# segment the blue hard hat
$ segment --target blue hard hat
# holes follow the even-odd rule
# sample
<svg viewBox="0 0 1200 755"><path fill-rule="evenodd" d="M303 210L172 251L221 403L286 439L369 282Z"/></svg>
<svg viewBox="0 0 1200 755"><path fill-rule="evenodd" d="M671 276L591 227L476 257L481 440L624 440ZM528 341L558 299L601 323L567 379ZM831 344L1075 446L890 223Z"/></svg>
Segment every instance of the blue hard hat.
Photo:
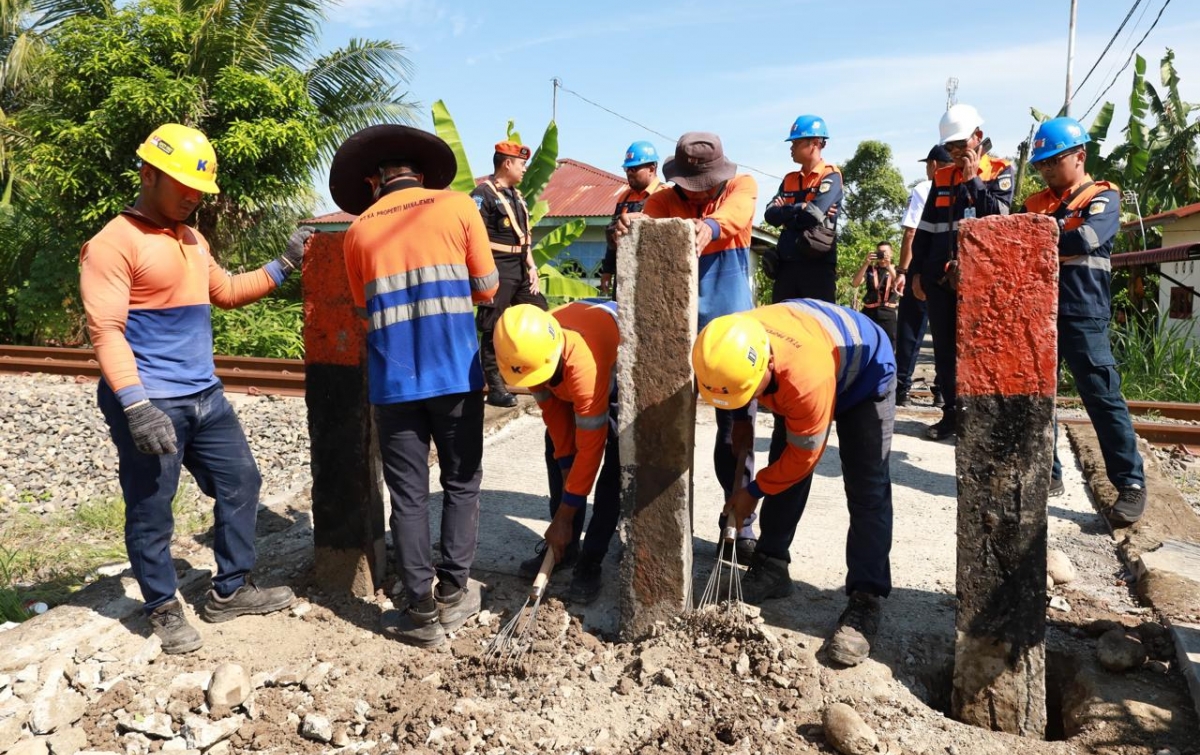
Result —
<svg viewBox="0 0 1200 755"><path fill-rule="evenodd" d="M636 141L630 145L625 154L625 159L622 165L623 168L630 168L652 163L657 163L659 159L657 152L653 144L647 141Z"/></svg>
<svg viewBox="0 0 1200 755"><path fill-rule="evenodd" d="M825 121L821 117L814 115L801 115L794 121L789 135L786 141L793 141L803 138L829 138Z"/></svg>
<svg viewBox="0 0 1200 755"><path fill-rule="evenodd" d="M1091 141L1087 132L1077 120L1069 117L1060 117L1046 121L1040 125L1034 137L1031 161L1035 163L1049 158L1071 149L1085 144Z"/></svg>

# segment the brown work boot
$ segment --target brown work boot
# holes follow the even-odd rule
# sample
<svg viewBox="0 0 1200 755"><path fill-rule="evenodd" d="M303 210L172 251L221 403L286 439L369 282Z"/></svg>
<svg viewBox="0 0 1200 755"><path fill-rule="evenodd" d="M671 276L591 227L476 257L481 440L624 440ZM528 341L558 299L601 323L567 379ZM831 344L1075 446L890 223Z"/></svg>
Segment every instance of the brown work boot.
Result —
<svg viewBox="0 0 1200 755"><path fill-rule="evenodd" d="M199 633L186 619L182 606L178 600L172 600L154 609L148 618L150 625L155 635L160 638L163 652L169 654L180 654L192 652L200 648L204 642Z"/></svg>
<svg viewBox="0 0 1200 755"><path fill-rule="evenodd" d="M291 588L284 586L269 588L260 588L248 577L246 582L232 594L224 598L220 597L215 590L210 590L207 601L201 609L200 614L205 621L212 623L224 622L243 615L258 615L272 613L289 607L294 602L294 594Z"/></svg>
<svg viewBox="0 0 1200 755"><path fill-rule="evenodd" d="M844 666L855 666L869 658L872 643L877 632L881 610L881 599L877 596L857 590L850 595L848 605L839 618L838 627L828 643L828 654L831 659Z"/></svg>

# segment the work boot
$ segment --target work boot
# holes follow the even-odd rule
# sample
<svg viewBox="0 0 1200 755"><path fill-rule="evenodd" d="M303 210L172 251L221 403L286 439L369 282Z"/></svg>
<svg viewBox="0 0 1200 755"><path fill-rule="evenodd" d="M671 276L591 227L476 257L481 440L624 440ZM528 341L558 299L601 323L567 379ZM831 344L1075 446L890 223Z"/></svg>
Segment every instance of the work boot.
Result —
<svg viewBox="0 0 1200 755"><path fill-rule="evenodd" d="M602 588L602 570L601 559L589 554L580 554L574 569L567 595L568 602L577 605L589 605L595 600Z"/></svg>
<svg viewBox="0 0 1200 755"><path fill-rule="evenodd" d="M498 407L505 408L509 408L517 406L518 401L516 396L509 392L502 381L497 379L488 381L488 391L485 400L487 404Z"/></svg>
<svg viewBox="0 0 1200 755"><path fill-rule="evenodd" d="M788 569L788 562L756 553L750 561L749 569L742 579L742 590L744 603L759 604L766 600L786 597L792 593L793 586Z"/></svg>
<svg viewBox="0 0 1200 755"><path fill-rule="evenodd" d="M927 428L925 434L928 439L934 440L953 439L956 433L956 421L954 415L944 415L943 418L933 425Z"/></svg>
<svg viewBox="0 0 1200 755"><path fill-rule="evenodd" d="M459 630L471 617L478 615L481 609L481 590L479 584L469 582L466 588L457 588L445 581L439 581L434 595L439 611L439 621L444 632L449 633Z"/></svg>
<svg viewBox="0 0 1200 755"><path fill-rule="evenodd" d="M936 385L931 388L932 406L940 408L945 406L945 402L941 390Z"/></svg>
<svg viewBox="0 0 1200 755"><path fill-rule="evenodd" d="M1125 526L1130 525L1138 521L1144 513L1147 501L1147 491L1142 485L1134 484L1120 488L1117 500L1107 514L1108 521L1114 526Z"/></svg>
<svg viewBox="0 0 1200 755"><path fill-rule="evenodd" d="M1051 482L1048 489L1048 497L1057 497L1063 495L1065 491L1065 487L1062 478L1052 478Z"/></svg>
<svg viewBox="0 0 1200 755"><path fill-rule="evenodd" d="M740 565L748 565L752 559L756 549L757 539L753 538L736 538L732 547L736 550L737 562ZM720 558L730 562L732 556L730 549L730 544L723 539L720 542L718 551Z"/></svg>
<svg viewBox="0 0 1200 755"><path fill-rule="evenodd" d="M402 611L388 611L381 618L384 635L403 643L421 648L436 648L445 642L445 632L440 620L441 612L438 604L431 595L415 604L411 603Z"/></svg>
<svg viewBox="0 0 1200 755"><path fill-rule="evenodd" d="M192 652L200 648L203 642L199 633L186 619L182 606L178 600L171 600L153 610L148 619L154 634L160 638L162 651L168 654L180 654Z"/></svg>
<svg viewBox="0 0 1200 755"><path fill-rule="evenodd" d="M539 573L547 546L544 540L539 542L535 550L535 555L521 562L518 571L521 577L532 579ZM579 558L579 545L577 541L568 545L563 558L554 568L558 570L574 566Z"/></svg>
<svg viewBox="0 0 1200 755"><path fill-rule="evenodd" d="M910 402L909 394L907 390L898 390L896 394L895 405L897 407L909 406Z"/></svg>
<svg viewBox="0 0 1200 755"><path fill-rule="evenodd" d="M828 643L828 655L834 661L845 666L855 666L866 660L870 653L871 645L878 630L881 607L881 602L878 596L855 590L850 596L848 605L839 618L838 627Z"/></svg>
<svg viewBox="0 0 1200 755"><path fill-rule="evenodd" d="M199 613L206 622L215 623L227 621L243 615L258 615L272 613L289 607L294 600L294 594L290 587L284 586L263 589L258 587L251 579L247 578L246 582L228 597L222 598L213 590L209 591L207 600Z"/></svg>

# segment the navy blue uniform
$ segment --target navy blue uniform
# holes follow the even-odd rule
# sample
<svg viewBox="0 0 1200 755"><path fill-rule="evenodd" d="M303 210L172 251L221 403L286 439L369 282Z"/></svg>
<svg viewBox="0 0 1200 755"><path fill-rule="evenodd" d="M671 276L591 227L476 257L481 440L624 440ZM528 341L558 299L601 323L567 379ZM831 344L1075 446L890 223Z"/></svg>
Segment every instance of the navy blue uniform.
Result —
<svg viewBox="0 0 1200 755"><path fill-rule="evenodd" d="M786 175L775 198L783 201L781 206L769 205L765 213L765 222L782 229L777 249L778 259L772 296L774 303L795 298L812 298L836 304L836 284L837 246L835 237L831 251L815 255L803 238L803 232L820 225L836 231L836 219L844 194L841 172L834 166L822 162L806 173L795 171Z"/></svg>

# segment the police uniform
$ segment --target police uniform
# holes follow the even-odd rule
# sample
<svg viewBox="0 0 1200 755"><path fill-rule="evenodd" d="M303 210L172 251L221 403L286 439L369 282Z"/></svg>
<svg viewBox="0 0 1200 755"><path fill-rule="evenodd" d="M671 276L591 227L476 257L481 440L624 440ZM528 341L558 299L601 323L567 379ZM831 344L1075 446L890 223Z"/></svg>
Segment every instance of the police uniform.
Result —
<svg viewBox="0 0 1200 755"><path fill-rule="evenodd" d="M1073 375L1082 400L1097 434L1109 479L1118 490L1134 485L1145 487L1144 471L1127 405L1120 391L1120 377L1116 370L1108 334L1111 311L1111 255L1114 239L1120 225L1119 192L1114 185L1085 176L1080 185L1061 195L1049 188L1029 197L1023 211L1053 216L1060 224L1059 248L1060 262L1058 322L1058 351ZM1061 464L1055 454L1053 476L1061 480Z"/></svg>
<svg viewBox="0 0 1200 755"><path fill-rule="evenodd" d="M778 260L772 294L773 303L795 298L814 298L832 303L836 302L837 256L836 235L830 251L821 253L814 251L804 238L804 231L820 226L836 232L836 219L843 197L843 182L839 169L822 161L809 172L795 171L786 175L775 198L783 201L781 206L769 205L765 213L766 222L782 229L777 248Z"/></svg>
<svg viewBox="0 0 1200 755"><path fill-rule="evenodd" d="M491 304L478 306L476 324L481 334L480 353L483 370L490 390L507 393L504 382L499 373L493 342L493 332L501 314L511 305L525 303L548 309L547 300L539 293L533 293L526 263L526 256L531 246L531 237L528 208L519 190L515 187L499 187L492 176L488 176L470 193L483 219L499 278L499 288ZM529 147L508 142L502 142L496 145L496 153L527 160L530 155Z"/></svg>
<svg viewBox="0 0 1200 755"><path fill-rule="evenodd" d="M862 310L864 314L882 328L895 350L898 317L897 313L900 300L900 296L895 290L896 274L892 268L871 265L865 273L866 293L864 297Z"/></svg>
<svg viewBox="0 0 1200 755"><path fill-rule="evenodd" d="M951 287L948 275L950 262L957 259L958 227L961 219L1009 214L1014 188L1013 170L1009 163L985 154L980 157L977 176L964 182L961 170L956 164L937 171L913 240L913 257L909 272L920 276L920 284L926 296L929 324L933 339L936 372L945 402L943 419L937 424L949 435L953 433L956 408L956 340L957 292Z"/></svg>

